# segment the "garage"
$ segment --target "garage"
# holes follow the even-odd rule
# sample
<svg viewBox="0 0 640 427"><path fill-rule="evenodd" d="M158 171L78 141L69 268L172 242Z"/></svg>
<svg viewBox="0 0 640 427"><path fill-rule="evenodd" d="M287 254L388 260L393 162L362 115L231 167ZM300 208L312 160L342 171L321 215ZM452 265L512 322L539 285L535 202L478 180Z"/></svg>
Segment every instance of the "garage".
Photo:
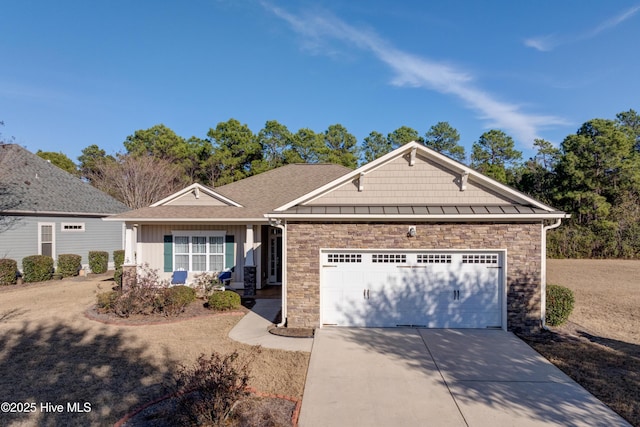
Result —
<svg viewBox="0 0 640 427"><path fill-rule="evenodd" d="M437 328L502 328L504 324L504 251L362 250L321 250L321 325L368 327L388 327L407 326Z"/></svg>

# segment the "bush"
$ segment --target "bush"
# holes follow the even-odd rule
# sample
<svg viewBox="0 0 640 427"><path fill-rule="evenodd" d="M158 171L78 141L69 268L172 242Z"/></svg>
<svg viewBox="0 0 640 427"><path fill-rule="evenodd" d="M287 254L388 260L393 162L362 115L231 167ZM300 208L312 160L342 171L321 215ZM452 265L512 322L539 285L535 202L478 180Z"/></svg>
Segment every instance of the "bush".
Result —
<svg viewBox="0 0 640 427"><path fill-rule="evenodd" d="M150 269L147 265L139 269L136 279L126 291L122 292L114 305L114 313L121 317L128 317L135 314L142 314L147 315L161 311L163 302L163 294L165 289L168 288L168 281L159 280L157 270Z"/></svg>
<svg viewBox="0 0 640 427"><path fill-rule="evenodd" d="M235 404L243 398L248 396L247 386L250 378L250 365L260 351L260 347L253 347L252 351L245 358L240 358L238 353L234 352L224 356L214 352L208 359L201 354L194 367L180 367L175 377L178 400L174 423L178 425L199 425L224 426Z"/></svg>
<svg viewBox="0 0 640 427"><path fill-rule="evenodd" d="M104 313L112 313L120 317L127 318L132 315L140 314L145 315L162 312L165 304L165 291L168 287L168 281L164 280L159 280L157 270L152 270L147 265L140 268L135 280L125 292L121 290L99 294L97 296L97 306L98 310Z"/></svg>
<svg viewBox="0 0 640 427"><path fill-rule="evenodd" d="M88 257L89 263L89 267L92 273L101 274L106 272L108 267L108 261L109 257L108 252L104 251L90 251Z"/></svg>
<svg viewBox="0 0 640 427"><path fill-rule="evenodd" d="M220 311L225 310L230 310L238 308L241 304L241 297L236 292L230 291L225 291L221 292L214 292L209 296L208 303L209 308L211 309Z"/></svg>
<svg viewBox="0 0 640 427"><path fill-rule="evenodd" d="M17 262L12 259L0 259L0 285L12 285L16 284L17 278Z"/></svg>
<svg viewBox="0 0 640 427"><path fill-rule="evenodd" d="M125 252L124 250L117 250L113 251L113 258L115 270L121 268L124 262Z"/></svg>
<svg viewBox="0 0 640 427"><path fill-rule="evenodd" d="M114 273L114 280L116 284L120 287L122 286L122 281L123 271L121 267L120 269L116 269Z"/></svg>
<svg viewBox="0 0 640 427"><path fill-rule="evenodd" d="M101 313L106 313L113 312L117 300L120 295L119 291L109 291L102 293L97 294L97 304L96 302L97 311Z"/></svg>
<svg viewBox="0 0 640 427"><path fill-rule="evenodd" d="M52 257L43 255L26 256L22 261L23 269L23 276L25 283L51 280L54 271L53 266L54 262Z"/></svg>
<svg viewBox="0 0 640 427"><path fill-rule="evenodd" d="M81 268L81 256L73 254L62 254L58 256L57 271L62 277L66 277L77 276Z"/></svg>
<svg viewBox="0 0 640 427"><path fill-rule="evenodd" d="M195 289L183 285L179 285L165 289L162 295L162 299L161 303L163 312L167 315L176 315L184 311L187 306L196 300L196 293Z"/></svg>
<svg viewBox="0 0 640 427"><path fill-rule="evenodd" d="M217 273L202 272L194 276L194 280L193 287L196 291L197 297L207 299L214 290L215 286L221 285L217 279L218 275Z"/></svg>
<svg viewBox="0 0 640 427"><path fill-rule="evenodd" d="M574 296L572 291L565 287L557 285L547 285L546 290L546 323L551 326L557 326L561 325L567 321L574 308Z"/></svg>
<svg viewBox="0 0 640 427"><path fill-rule="evenodd" d="M113 257L115 270L114 275L114 280L118 286L122 286L122 266L124 262L125 250L114 250L113 253Z"/></svg>

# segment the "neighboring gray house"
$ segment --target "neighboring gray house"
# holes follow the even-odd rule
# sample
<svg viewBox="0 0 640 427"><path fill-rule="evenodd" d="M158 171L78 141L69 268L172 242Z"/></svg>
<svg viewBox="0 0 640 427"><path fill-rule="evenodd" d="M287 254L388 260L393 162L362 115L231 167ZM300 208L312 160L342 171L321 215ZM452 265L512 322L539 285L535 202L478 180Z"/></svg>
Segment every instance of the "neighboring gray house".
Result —
<svg viewBox="0 0 640 427"><path fill-rule="evenodd" d="M282 318L289 327L321 327L325 325L376 327L415 325L437 328L499 328L511 330L535 330L545 323L546 232L570 216L510 188L414 141L353 171L337 165L289 165L213 189L194 184L152 205L111 217L106 220L126 223L125 260L132 267L146 263L168 277L173 270L186 269L189 275L235 267L230 286L241 287L247 280L245 272L255 268L258 288L272 283L282 286Z"/></svg>
<svg viewBox="0 0 640 427"><path fill-rule="evenodd" d="M104 217L126 211L126 206L110 196L16 144L2 144L0 148L0 258L16 259L21 270L23 257L34 255L50 255L56 261L59 254L81 254L83 266L88 266L88 252L96 250L109 252L111 267L113 250L123 249L124 233L122 224L102 221Z"/></svg>

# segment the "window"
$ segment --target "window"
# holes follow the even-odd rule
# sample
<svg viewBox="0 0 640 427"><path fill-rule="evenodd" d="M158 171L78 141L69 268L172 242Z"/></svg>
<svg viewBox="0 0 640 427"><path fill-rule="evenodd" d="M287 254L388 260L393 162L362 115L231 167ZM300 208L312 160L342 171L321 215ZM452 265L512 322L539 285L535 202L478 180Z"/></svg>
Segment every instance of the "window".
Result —
<svg viewBox="0 0 640 427"><path fill-rule="evenodd" d="M462 254L462 264L498 264L498 255L492 254Z"/></svg>
<svg viewBox="0 0 640 427"><path fill-rule="evenodd" d="M193 233L193 235L178 235L174 234L174 270L201 271L214 271L219 272L224 269L224 261L225 257L224 248L224 235L218 234Z"/></svg>
<svg viewBox="0 0 640 427"><path fill-rule="evenodd" d="M372 263L406 263L407 258L406 254L372 254Z"/></svg>
<svg viewBox="0 0 640 427"><path fill-rule="evenodd" d="M328 263L362 263L362 254L338 253L328 253Z"/></svg>
<svg viewBox="0 0 640 427"><path fill-rule="evenodd" d="M54 223L38 223L38 239L39 255L44 255L54 257Z"/></svg>
<svg viewBox="0 0 640 427"><path fill-rule="evenodd" d="M85 230L85 224L83 223L61 223L61 231L64 232L84 232Z"/></svg>
<svg viewBox="0 0 640 427"><path fill-rule="evenodd" d="M423 263L434 264L445 263L450 264L452 261L452 255L448 254L417 254L417 263Z"/></svg>

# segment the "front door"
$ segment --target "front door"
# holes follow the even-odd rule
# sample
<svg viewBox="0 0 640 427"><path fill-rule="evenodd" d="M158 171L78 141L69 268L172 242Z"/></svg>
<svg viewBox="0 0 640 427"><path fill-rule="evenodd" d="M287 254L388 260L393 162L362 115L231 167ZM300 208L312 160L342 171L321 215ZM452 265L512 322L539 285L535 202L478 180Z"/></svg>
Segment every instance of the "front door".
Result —
<svg viewBox="0 0 640 427"><path fill-rule="evenodd" d="M276 284L274 283L280 284L282 281L282 230L278 228L271 228L269 235L269 283Z"/></svg>

